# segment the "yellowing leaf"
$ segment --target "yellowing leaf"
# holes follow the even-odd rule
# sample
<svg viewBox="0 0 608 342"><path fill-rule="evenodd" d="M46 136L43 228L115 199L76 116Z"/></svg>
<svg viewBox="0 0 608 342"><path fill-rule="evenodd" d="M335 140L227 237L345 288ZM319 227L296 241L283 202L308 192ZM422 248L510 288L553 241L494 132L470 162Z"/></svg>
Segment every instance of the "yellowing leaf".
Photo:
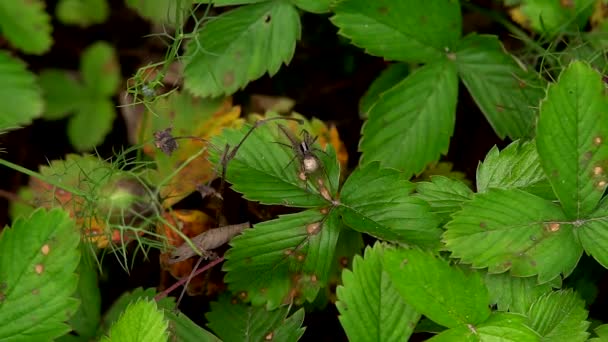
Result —
<svg viewBox="0 0 608 342"><path fill-rule="evenodd" d="M144 151L155 159L157 164L157 172L153 177L155 182L162 186L160 192L163 207L168 208L195 191L197 186L206 183L216 177L214 167L207 159L208 140L228 127L237 128L243 123L240 118L240 107L232 105L232 98L218 99L205 99L192 96L186 93L175 92L165 97L158 98L152 106L150 111L146 112L144 121L147 125L141 128L145 144ZM166 130L171 127L171 136L176 139L177 149L172 154L168 155L154 145L153 138L155 132Z"/></svg>

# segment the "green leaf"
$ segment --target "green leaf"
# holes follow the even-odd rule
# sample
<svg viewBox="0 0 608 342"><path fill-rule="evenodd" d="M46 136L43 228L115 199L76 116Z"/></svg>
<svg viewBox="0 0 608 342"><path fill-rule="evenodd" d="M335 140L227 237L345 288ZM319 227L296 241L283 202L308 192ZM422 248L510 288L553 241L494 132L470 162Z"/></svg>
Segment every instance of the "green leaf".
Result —
<svg viewBox="0 0 608 342"><path fill-rule="evenodd" d="M550 283L538 284L536 277L514 277L505 272L500 274L486 274L485 279L485 283L490 295L490 304L496 304L499 311L508 311L522 314L526 314L531 304L542 295L551 291L552 288Z"/></svg>
<svg viewBox="0 0 608 342"><path fill-rule="evenodd" d="M605 142L608 137L608 119L603 113L608 111L608 99L605 95L606 89L601 75L583 62L574 62L562 71L557 83L549 85L547 96L541 105L540 114L537 131L537 147L543 168L568 218L573 219L583 218L595 209L605 190L608 179L605 174L608 167L608 146Z"/></svg>
<svg viewBox="0 0 608 342"><path fill-rule="evenodd" d="M374 160L382 161L383 166L400 169L409 177L422 171L426 165L439 159L442 154L446 154L454 128L458 81L454 65L445 61L437 62L419 68L402 81L386 92L382 96L369 111L369 116L362 129L362 138L359 149L363 152L361 163L367 163Z"/></svg>
<svg viewBox="0 0 608 342"><path fill-rule="evenodd" d="M308 12L320 14L322 13L326 13L330 11L330 6L333 0L290 0L294 5L303 10Z"/></svg>
<svg viewBox="0 0 608 342"><path fill-rule="evenodd" d="M103 142L106 136L112 129L114 120L116 116L115 107L113 103L110 99L102 98L97 99L91 99L85 102L83 101L76 114L71 117L68 123L67 133L73 146L80 151L90 150Z"/></svg>
<svg viewBox="0 0 608 342"><path fill-rule="evenodd" d="M599 337L597 337L592 338L588 341L593 342L599 342L606 341L608 338L608 324L604 324L595 328L594 330L595 334Z"/></svg>
<svg viewBox="0 0 608 342"><path fill-rule="evenodd" d="M567 31L578 31L583 30L589 18L593 11L593 4L597 1L589 0L580 0L567 3L563 2L548 0L523 0L520 9L522 13L526 18L530 25L535 31L552 35Z"/></svg>
<svg viewBox="0 0 608 342"><path fill-rule="evenodd" d="M71 331L70 327L65 323L78 309L78 301L72 297L78 285L78 279L75 273L80 257L78 246L80 237L67 213L58 209L47 211L39 209L26 219L17 219L11 228L5 228L0 235L0 249L2 253L0 260L0 322L10 322L10 324L0 324L0 341L51 340Z"/></svg>
<svg viewBox="0 0 608 342"><path fill-rule="evenodd" d="M579 240L585 251L601 264L604 268L608 268L608 200L602 200L599 208L586 219L576 221L582 224L576 231Z"/></svg>
<svg viewBox="0 0 608 342"><path fill-rule="evenodd" d="M370 110L375 103L380 99L382 94L392 88L408 76L410 68L406 63L394 63L389 66L375 79L359 102L359 113L362 118L367 118Z"/></svg>
<svg viewBox="0 0 608 342"><path fill-rule="evenodd" d="M109 333L109 337L104 337L101 341L116 341L133 342L146 341L155 342L168 341L168 336L167 332L168 324L164 317L163 313L159 310L155 301L145 299L141 299L136 302L129 305L118 320L111 327Z"/></svg>
<svg viewBox="0 0 608 342"><path fill-rule="evenodd" d="M0 50L0 84L0 103L2 103L0 110L0 131L17 128L22 125L30 124L34 119L41 115L43 108L43 102L41 90L37 84L35 76L27 70L25 64L20 60L13 58L7 53ZM2 4L15 3L19 3L19 1L3 1Z"/></svg>
<svg viewBox="0 0 608 342"><path fill-rule="evenodd" d="M536 332L526 325L526 317L517 314L497 312L492 314L489 319L482 323L474 326L466 326L462 325L445 331L428 340L434 342L475 341L491 341L514 342L529 342L540 341L540 337Z"/></svg>
<svg viewBox="0 0 608 342"><path fill-rule="evenodd" d="M81 261L77 272L79 277L78 288L75 296L80 300L80 305L77 312L68 322L72 328L80 338L89 340L95 337L100 323L101 315L101 294L98 285L97 268L95 262L91 257L87 259L83 258Z"/></svg>
<svg viewBox="0 0 608 342"><path fill-rule="evenodd" d="M149 0L126 0L125 2L127 6L135 10L141 16L154 22L175 27L182 25L184 21L188 19L186 15L191 8L192 4L192 0L182 0L178 1L174 0L157 0L153 1Z"/></svg>
<svg viewBox="0 0 608 342"><path fill-rule="evenodd" d="M294 151L282 144L289 145L289 141L281 133L275 121L266 123L254 130L240 147L235 158L230 161L227 169L226 176L227 181L231 183L234 190L243 194L246 199L260 202L264 204L276 204L297 207L317 207L331 204L322 195L311 174L309 181L305 182L298 177L300 167ZM339 164L334 150L329 144L326 152L314 151L322 166L317 179L323 179L331 195L335 195L338 186L339 172ZM239 130L227 129L212 139L212 145L223 148L227 144L233 147L237 145L249 130L251 126L245 125ZM210 160L217 164L223 151L217 148L210 151ZM317 144L312 148L320 150Z"/></svg>
<svg viewBox="0 0 608 342"><path fill-rule="evenodd" d="M272 309L283 303L293 301L292 296L298 294L301 298L295 298L296 302L314 300L320 288L327 285L337 241L342 227L334 210L325 216L317 210L308 210L299 213L281 216L277 219L260 223L238 235L230 243L232 248L228 250L223 268L226 272L225 281L233 293L238 293L241 298L251 301L253 305L266 304L267 308Z"/></svg>
<svg viewBox="0 0 608 342"><path fill-rule="evenodd" d="M496 36L470 34L464 38L454 53L453 58L462 81L500 138L507 136L514 139L530 135L535 119L535 109L544 94L544 87L539 78L534 72L525 70L522 64L515 60L513 55L507 54Z"/></svg>
<svg viewBox="0 0 608 342"><path fill-rule="evenodd" d="M104 314L100 331L108 331L113 324L117 321L130 304L134 303L141 299L146 299L153 300L156 294L156 290L153 288L146 289L140 288L136 288L131 292L127 292L120 296ZM175 310L175 303L173 298L169 297L165 297L157 302L157 305L164 310Z"/></svg>
<svg viewBox="0 0 608 342"><path fill-rule="evenodd" d="M485 192L490 188L501 188L505 189L518 188L538 195L542 197L554 197L551 187L542 169L536 147L535 141L526 141L518 140L513 142L501 151L495 146L487 153L483 163L478 164L476 179L477 179L477 192Z"/></svg>
<svg viewBox="0 0 608 342"><path fill-rule="evenodd" d="M262 341L266 340L287 341L296 341L303 335L305 328L300 327L304 320L304 309L300 309L288 318L287 316L290 310L290 306L284 305L277 309L269 311L262 307L254 307L246 305L242 303L234 303L229 296L222 296L219 301L211 303L211 311L206 314L208 325L217 335L225 341Z"/></svg>
<svg viewBox="0 0 608 342"><path fill-rule="evenodd" d="M60 0L55 10L57 18L64 24L73 25L77 25L84 27L102 23L108 18L110 9L107 0Z"/></svg>
<svg viewBox="0 0 608 342"><path fill-rule="evenodd" d="M364 258L356 255L353 262L353 271L345 269L342 275L342 285L337 288L337 299L336 306L340 313L339 319L350 341L400 341L407 340L412 333L414 327L420 318L420 314L404 302L395 286L382 266L384 249L380 244L376 243L373 247L366 248Z"/></svg>
<svg viewBox="0 0 608 342"><path fill-rule="evenodd" d="M46 104L43 118L49 120L61 119L67 116L76 110L81 105L81 101L85 95L79 82L66 72L61 70L53 69L48 69L41 72L39 76L39 81L44 93L45 104Z"/></svg>
<svg viewBox="0 0 608 342"><path fill-rule="evenodd" d="M490 315L488 292L479 273L475 272L466 275L463 270L451 266L445 261L417 249L394 248L384 251L384 268L395 286L407 304L411 305L418 312L437 323L450 328L465 324L476 325L486 320Z"/></svg>
<svg viewBox="0 0 608 342"><path fill-rule="evenodd" d="M194 0L195 3L211 4L216 7L229 6L239 5L250 4L266 2L272 1L270 0Z"/></svg>
<svg viewBox="0 0 608 342"><path fill-rule="evenodd" d="M206 97L213 97L225 94L231 94L244 87L248 82L259 78L268 72L270 76L276 74L283 63L288 64L294 54L296 42L300 37L300 21L297 9L286 1L274 1L247 6L243 6L225 13L207 23L192 41L186 47L186 63L184 71L184 87L196 95Z"/></svg>
<svg viewBox="0 0 608 342"><path fill-rule="evenodd" d="M548 293L539 298L532 304L528 313L530 327L536 330L542 337L543 341L567 342L586 341L589 335L587 331L590 324L586 319L588 314L585 308L585 302L579 298L577 294L571 290L566 290Z"/></svg>
<svg viewBox="0 0 608 342"><path fill-rule="evenodd" d="M558 205L518 189L490 189L487 193L476 194L472 201L465 202L462 210L453 215L453 220L447 224L443 239L454 258L461 258L462 262L471 264L476 268L488 267L488 273L500 273L510 270L513 276L526 277L538 274L539 283L544 283L562 274L569 275L577 264L583 251L574 234L574 226L566 222L566 218ZM554 257L559 252L560 258Z"/></svg>
<svg viewBox="0 0 608 342"><path fill-rule="evenodd" d="M438 227L439 220L431 211L431 207L424 201L409 195L416 186L408 181L404 174L392 169L380 168L379 163L374 162L363 166L354 171L346 181L341 191L339 212L346 225L360 232L369 234L381 239L398 241L416 244L425 247L433 247L438 245L441 231Z"/></svg>
<svg viewBox="0 0 608 342"><path fill-rule="evenodd" d="M52 29L51 24L51 18L45 11L45 4L43 0L13 1L0 1L0 31L5 38L9 40L12 45L28 54L42 55L49 50L53 42L51 34ZM6 73L2 72L3 78Z"/></svg>
<svg viewBox="0 0 608 342"><path fill-rule="evenodd" d="M172 311L164 310L165 318L169 320L169 330L171 335L172 341L195 342L220 342L222 341L210 332L202 328L192 321L184 314L177 315Z"/></svg>
<svg viewBox="0 0 608 342"><path fill-rule="evenodd" d="M98 41L88 47L82 54L80 68L85 85L89 91L89 95L93 95L93 97L102 97L113 96L118 89L120 82L120 67L115 49L109 44L103 41Z"/></svg>
<svg viewBox="0 0 608 342"><path fill-rule="evenodd" d="M417 193L412 196L418 198L427 202L431 207L431 211L440 217L443 222L447 222L452 214L460 209L463 203L473 198L473 191L465 184L461 181L442 176L431 176L431 182L420 182L416 183L416 189Z"/></svg>
<svg viewBox="0 0 608 342"><path fill-rule="evenodd" d="M393 60L411 62L427 62L443 57L447 49L453 48L461 36L462 20L459 1L444 0L428 1L409 0L386 2L378 2L371 6L367 0L344 0L337 3L333 9L334 15L331 19L334 25L339 27L339 34L352 40L353 44L364 49L369 54L383 57L388 60Z"/></svg>

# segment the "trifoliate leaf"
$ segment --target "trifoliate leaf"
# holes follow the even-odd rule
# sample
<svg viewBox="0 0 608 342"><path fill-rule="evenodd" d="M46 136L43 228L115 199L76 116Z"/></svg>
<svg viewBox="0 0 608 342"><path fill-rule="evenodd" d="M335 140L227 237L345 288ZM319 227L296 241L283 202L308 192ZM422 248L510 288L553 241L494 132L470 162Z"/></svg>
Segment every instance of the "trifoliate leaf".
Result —
<svg viewBox="0 0 608 342"><path fill-rule="evenodd" d="M227 272L225 280L232 292L255 305L265 304L270 309L275 308L283 303L292 302L313 301L320 288L327 285L337 241L343 228L334 210L325 215L317 210L308 210L299 213L281 216L277 219L260 223L231 240L230 244L232 248L225 255L226 261L222 269Z"/></svg>
<svg viewBox="0 0 608 342"><path fill-rule="evenodd" d="M585 302L579 298L577 294L571 290L564 290L562 291L550 292L537 299L531 306L527 314L529 318L529 326L542 336L542 341L568 342L587 341L589 334L587 330L590 324L586 319L588 314L585 308Z"/></svg>
<svg viewBox="0 0 608 342"><path fill-rule="evenodd" d="M381 239L410 243L425 247L434 247L438 245L441 231L438 227L439 219L432 213L429 204L422 200L409 195L413 190L415 185L409 182L403 173L393 169L386 169L380 168L379 163L375 162L363 166L354 171L346 181L342 189L340 198L341 204L339 208L340 214L346 225L360 232L366 233Z"/></svg>
<svg viewBox="0 0 608 342"><path fill-rule="evenodd" d="M120 68L115 50L109 43L102 41L98 41L88 47L82 54L80 68L83 80L88 90L89 95L102 97L106 97L114 95L118 89L120 82Z"/></svg>
<svg viewBox="0 0 608 342"><path fill-rule="evenodd" d="M51 24L51 17L45 12L45 2L41 0L21 1L12 1L0 1L0 30L5 38L9 40L11 44L28 54L42 55L49 50L53 42L51 34L52 29ZM6 73L2 72L3 78Z"/></svg>
<svg viewBox="0 0 608 342"><path fill-rule="evenodd" d="M0 103L2 103L0 110L0 131L17 128L22 125L26 125L30 123L42 113L43 107L42 91L37 84L35 76L27 70L25 64L21 61L12 57L4 51L0 51L0 85ZM19 1L3 1L0 5L12 3L19 3ZM4 21L0 17L0 22ZM0 14L2 10L0 7Z"/></svg>
<svg viewBox="0 0 608 342"><path fill-rule="evenodd" d="M101 313L101 294L98 285L97 268L95 262L92 258L84 258L81 261L77 271L79 280L76 296L80 301L80 305L75 315L70 319L69 324L79 337L86 339L93 339L96 335L98 327L100 323Z"/></svg>
<svg viewBox="0 0 608 342"><path fill-rule="evenodd" d="M80 151L90 150L103 142L107 134L111 131L116 114L115 107L112 101L108 98L97 98L81 102L76 114L70 118L67 129L67 133L73 146Z"/></svg>
<svg viewBox="0 0 608 342"><path fill-rule="evenodd" d="M297 156L297 150L292 149L289 141L279 129L276 120L258 127L251 133L238 150L234 159L229 161L226 176L227 181L231 183L234 190L243 194L246 199L260 202L264 204L277 204L298 207L317 207L330 204L324 193L323 187L329 192L325 194L334 196L338 186L339 172L339 167L334 150L329 145L326 151L322 151L316 144L312 146L312 151L321 165L315 174L308 175L308 182L302 179L300 160ZM245 125L239 130L224 130L221 136L216 137L212 140L212 144L217 147L210 152L210 159L217 164L223 151L218 149L228 144L232 147L236 147L250 129L250 125ZM318 185L318 180L323 180L324 187Z"/></svg>
<svg viewBox="0 0 608 342"><path fill-rule="evenodd" d="M197 35L191 40L186 49L184 76L184 87L196 95L206 97L213 97L223 94L231 94L243 87L250 81L257 79L268 72L271 76L277 73L281 65L289 63L294 54L296 42L300 37L300 20L297 8L285 1L273 1L253 5L243 6L225 13L207 23Z"/></svg>
<svg viewBox="0 0 608 342"><path fill-rule="evenodd" d="M568 218L573 219L583 218L595 209L604 192L608 183L606 172L608 165L608 119L603 113L608 112L608 99L605 94L606 89L600 74L583 62L574 62L561 72L558 82L549 86L546 99L542 102L537 131L537 147L543 168Z"/></svg>
<svg viewBox="0 0 608 342"><path fill-rule="evenodd" d="M526 317L518 314L497 312L491 315L485 322L473 326L467 325L462 325L445 331L428 340L434 342L474 341L491 341L498 340L504 342L531 342L540 341L540 336L532 329L526 325Z"/></svg>
<svg viewBox="0 0 608 342"><path fill-rule="evenodd" d="M445 55L446 48L450 50L461 37L462 21L459 2L447 0L427 1L407 0L403 1L379 2L372 5L366 0L346 0L337 2L333 10L335 14L331 19L334 24L339 27L339 34L351 39L354 45L364 48L368 54L383 57L388 60L393 60L411 62L427 62L440 58Z"/></svg>
<svg viewBox="0 0 608 342"><path fill-rule="evenodd" d="M554 197L551 187L542 169L536 147L535 141L526 141L518 140L510 144L500 152L495 145L487 154L483 162L478 165L476 178L477 180L477 191L481 193L486 191L490 188L501 188L505 189L518 188L545 198L550 197Z"/></svg>
<svg viewBox="0 0 608 342"><path fill-rule="evenodd" d="M136 302L129 305L118 320L111 326L108 336L103 338L102 341L112 341L137 342L142 341L159 342L168 341L168 336L167 332L168 324L164 317L163 313L159 309L155 301L145 299L141 299Z"/></svg>
<svg viewBox="0 0 608 342"><path fill-rule="evenodd" d="M192 1L190 0L182 0L178 1L172 0L158 0L154 1L146 0L126 0L127 6L135 10L141 16L154 22L175 27L183 24L184 21L188 18L187 13L191 9ZM214 1L214 6L217 6L216 1Z"/></svg>
<svg viewBox="0 0 608 342"><path fill-rule="evenodd" d="M337 299L336 306L340 313L339 319L350 341L400 341L407 340L412 333L421 315L405 302L382 266L384 249L380 244L376 243L373 248L368 247L365 251L364 258L356 255L353 262L353 270L344 270L342 276L342 285L337 288Z"/></svg>
<svg viewBox="0 0 608 342"><path fill-rule="evenodd" d="M211 311L206 314L208 325L217 335L225 341L243 341L247 340L254 341L274 340L279 341L296 341L303 335L305 328L301 327L304 320L304 309L300 309L288 318L290 306L286 305L274 310L270 311L262 307L253 307L233 300L228 296L222 296L219 301L211 303Z"/></svg>
<svg viewBox="0 0 608 342"><path fill-rule="evenodd" d="M78 309L78 301L72 297L77 288L78 278L75 273L80 257L78 246L81 237L67 213L58 209L49 211L39 209L26 219L17 219L11 228L5 228L0 235L0 249L2 253L0 260L0 321L5 323L0 325L0 341L52 340L70 331L70 327L65 323Z"/></svg>
<svg viewBox="0 0 608 342"><path fill-rule="evenodd" d="M551 283L537 284L537 277L514 277L507 273L499 274L486 274L485 279L485 283L490 295L490 304L496 304L499 311L508 311L522 314L526 314L531 304L542 295L552 290Z"/></svg>
<svg viewBox="0 0 608 342"><path fill-rule="evenodd" d="M454 53L453 59L458 69L459 74L464 84L494 129L497 135L502 138L506 136L514 139L530 135L535 117L535 109L544 94L544 86L534 72L525 70L522 64L517 62L514 57L506 53L497 37L493 36L471 34L464 38Z"/></svg>
<svg viewBox="0 0 608 342"><path fill-rule="evenodd" d="M55 10L57 18L64 24L73 25L77 25L84 27L102 23L108 18L110 9L107 0L60 0Z"/></svg>
<svg viewBox="0 0 608 342"><path fill-rule="evenodd" d="M364 96L360 99L359 106L359 116L366 119L370 110L375 103L379 100L382 93L392 88L406 77L409 73L409 66L404 63L394 63L385 69L372 83L367 90Z"/></svg>
<svg viewBox="0 0 608 342"><path fill-rule="evenodd" d="M576 231L579 240L585 250L588 254L592 255L594 259L598 261L603 267L608 268L608 200L603 200L597 210L591 214L588 218L581 220L577 220L582 224Z"/></svg>
<svg viewBox="0 0 608 342"><path fill-rule="evenodd" d="M45 104L45 108L43 118L49 120L61 119L67 116L76 110L82 104L79 102L85 102L84 98L85 96L83 89L76 79L72 77L65 71L54 69L48 69L41 72L39 76L39 81L44 94Z"/></svg>
<svg viewBox="0 0 608 342"><path fill-rule="evenodd" d="M330 11L330 5L332 2L332 0L291 0L291 2L299 8L303 10L308 12L320 14L321 13L325 13Z"/></svg>
<svg viewBox="0 0 608 342"><path fill-rule="evenodd" d="M376 160L381 161L383 166L396 168L403 171L407 177L420 173L426 165L439 159L442 154L446 154L454 128L458 81L454 65L445 60L429 64L418 69L392 88L384 93L371 109L362 130L363 136L359 147L362 152L362 164Z"/></svg>
<svg viewBox="0 0 608 342"><path fill-rule="evenodd" d="M421 182L415 183L417 193L412 196L422 199L427 202L431 207L431 211L440 217L444 222L449 220L451 214L461 209L463 203L473 198L473 191L467 185L460 181L442 176L431 176L431 182Z"/></svg>
<svg viewBox="0 0 608 342"><path fill-rule="evenodd" d="M479 273L475 272L466 275L463 270L450 266L447 262L418 249L395 248L384 251L384 268L395 286L405 301L417 311L438 324L451 328L466 324L476 325L485 321L490 315L488 292Z"/></svg>
<svg viewBox="0 0 608 342"><path fill-rule="evenodd" d="M476 268L488 267L489 273L500 273L510 270L512 276L526 277L538 274L538 283L544 283L562 274L569 275L577 264L583 249L578 243L574 233L574 226L568 223L559 206L549 201L518 189L490 189L487 193L474 195L473 200L463 203L463 209L453 215L453 220L448 223L443 238L447 247L452 253L452 257L461 258L463 263L470 263ZM559 258L555 257L558 252Z"/></svg>

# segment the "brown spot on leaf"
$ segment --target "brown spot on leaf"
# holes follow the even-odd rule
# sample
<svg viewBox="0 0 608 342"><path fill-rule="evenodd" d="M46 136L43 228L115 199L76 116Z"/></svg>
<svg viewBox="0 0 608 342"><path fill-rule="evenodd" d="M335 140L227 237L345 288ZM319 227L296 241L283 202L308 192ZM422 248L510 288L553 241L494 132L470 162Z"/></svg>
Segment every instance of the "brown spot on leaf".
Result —
<svg viewBox="0 0 608 342"><path fill-rule="evenodd" d="M598 182L597 185L600 188L604 188L606 186L607 182L603 180L602 180Z"/></svg>
<svg viewBox="0 0 608 342"><path fill-rule="evenodd" d="M298 254L296 257L297 261L299 262L303 262L305 259L305 255L303 254Z"/></svg>
<svg viewBox="0 0 608 342"><path fill-rule="evenodd" d="M32 292L33 295L38 295L40 292L40 290L38 289L33 289Z"/></svg>
<svg viewBox="0 0 608 342"><path fill-rule="evenodd" d="M378 13L382 14L383 15L387 14L388 12L388 7L384 6L382 6L378 8Z"/></svg>
<svg viewBox="0 0 608 342"><path fill-rule="evenodd" d="M598 136L597 136L593 138L593 144L597 146L599 146L603 141L602 137Z"/></svg>
<svg viewBox="0 0 608 342"><path fill-rule="evenodd" d="M321 223L322 222L315 222L310 224L309 223L306 227L306 230L309 235L315 235L320 231Z"/></svg>
<svg viewBox="0 0 608 342"><path fill-rule="evenodd" d="M574 7L574 1L572 0L560 0L560 5L565 8L569 9Z"/></svg>
<svg viewBox="0 0 608 342"><path fill-rule="evenodd" d="M329 213L329 209L325 207L323 208L321 208L320 211L321 214L325 215Z"/></svg>
<svg viewBox="0 0 608 342"><path fill-rule="evenodd" d="M555 222L551 222L553 223L549 223L546 225L546 229L551 232L555 232L559 231L561 227L559 223Z"/></svg>
<svg viewBox="0 0 608 342"><path fill-rule="evenodd" d="M347 267L349 263L349 259L348 258L343 256L339 259L339 263L341 267L345 268Z"/></svg>
<svg viewBox="0 0 608 342"><path fill-rule="evenodd" d="M234 71L229 71L225 73L223 79L223 84L225 87L229 87L233 85L235 81L235 76Z"/></svg>
<svg viewBox="0 0 608 342"><path fill-rule="evenodd" d="M284 254L287 256L289 256L293 254L293 250L291 249L286 249L285 251L284 249Z"/></svg>
<svg viewBox="0 0 608 342"><path fill-rule="evenodd" d="M500 105L496 105L496 108L497 112L501 113L504 112L505 109L504 106Z"/></svg>
<svg viewBox="0 0 608 342"><path fill-rule="evenodd" d="M310 279L312 283L316 283L318 280L317 276L313 274Z"/></svg>
<svg viewBox="0 0 608 342"><path fill-rule="evenodd" d="M487 227L487 223L483 222L480 222L479 225L481 228L485 228Z"/></svg>
<svg viewBox="0 0 608 342"><path fill-rule="evenodd" d="M505 268L503 269L507 269L511 267L512 266L512 262L511 261L508 261L504 262L502 266Z"/></svg>
<svg viewBox="0 0 608 342"><path fill-rule="evenodd" d="M48 244L44 244L41 248L41 253L46 256L47 255L49 254L50 250L50 246Z"/></svg>
<svg viewBox="0 0 608 342"><path fill-rule="evenodd" d="M408 259L404 259L400 264L400 268L403 268L407 263L408 265L409 261Z"/></svg>
<svg viewBox="0 0 608 342"><path fill-rule="evenodd" d="M534 260L530 260L530 264L532 267L536 267L537 265L536 261Z"/></svg>
<svg viewBox="0 0 608 342"><path fill-rule="evenodd" d="M4 293L0 292L0 302L4 301L5 300L6 296Z"/></svg>
<svg viewBox="0 0 608 342"><path fill-rule="evenodd" d="M591 151L588 151L583 154L583 160L590 160L592 158L593 154Z"/></svg>
<svg viewBox="0 0 608 342"><path fill-rule="evenodd" d="M44 270L44 266L41 264L37 264L34 269L37 274L41 274Z"/></svg>
<svg viewBox="0 0 608 342"><path fill-rule="evenodd" d="M522 81L524 80L519 80L518 83L519 88L522 89L526 87L527 86L526 82Z"/></svg>
<svg viewBox="0 0 608 342"><path fill-rule="evenodd" d="M599 166L595 166L593 169L593 174L597 176L602 174L603 172L603 168Z"/></svg>
<svg viewBox="0 0 608 342"><path fill-rule="evenodd" d="M268 333L267 336L266 334L264 338L266 341L270 341L272 340L274 336L274 332L272 332Z"/></svg>
<svg viewBox="0 0 608 342"><path fill-rule="evenodd" d="M248 295L249 294L245 291L240 291L242 292L239 292L238 296L242 301L243 299L243 301L247 299Z"/></svg>

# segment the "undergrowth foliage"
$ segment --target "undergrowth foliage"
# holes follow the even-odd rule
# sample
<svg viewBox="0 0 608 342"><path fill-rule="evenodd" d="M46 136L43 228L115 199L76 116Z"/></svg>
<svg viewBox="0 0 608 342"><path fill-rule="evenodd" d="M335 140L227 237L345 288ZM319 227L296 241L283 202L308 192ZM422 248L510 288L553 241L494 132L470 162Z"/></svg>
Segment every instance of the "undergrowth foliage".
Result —
<svg viewBox="0 0 608 342"><path fill-rule="evenodd" d="M2 165L32 176L28 187L22 189L11 206L12 224L0 233L0 323L0 340L54 339L62 337L138 341L298 340L304 335L304 316L335 302L341 325L350 341L403 341L418 332L427 332L440 341L486 340L506 335L512 341L587 341L592 325L586 309L591 300L580 288L563 285L574 275L584 252L608 269L608 204L604 193L608 184L608 102L602 1L577 1L575 5L521 1L508 12L514 21L541 36L536 40L504 18L494 18L538 54L516 57L505 50L497 36L463 32L463 10L483 10L455 0L372 2L364 0L184 0L160 2L158 9L134 0L126 3L140 15L164 26L164 33L155 35L170 44L164 60L144 66L126 84L127 105L141 108L141 117L130 137L135 146L106 161L94 155L70 155L34 172L0 158ZM300 12L328 13L339 34L369 54L393 62L373 83L360 102L362 158L354 170L345 170L345 157L336 129L294 113L282 116L272 111L244 116L229 96L265 74L272 76L293 59L301 32ZM39 117L51 120L69 117L68 134L76 150L92 150L109 131L116 114L110 99L120 86L119 63L112 45L98 41L83 52L78 80L63 70L45 69L38 78L8 51L0 50L0 102L15 105L0 109L0 130L15 129ZM464 180L439 174L424 180L416 178L447 153L455 124L457 99L462 84L499 137L513 140L505 149L492 148L477 168L474 189ZM140 288L122 295L102 317L98 275L103 257L111 251L128 273L137 253L147 254L152 247L161 250L160 265L179 281L164 291ZM50 18L41 1L13 2L0 3L0 29L14 49L40 55L51 47ZM177 310L179 302L166 295L181 284L189 294L194 276L220 263L227 290L211 303L206 331ZM231 223L224 213L226 184L251 204L280 209L283 214L253 222ZM74 7L66 0L58 4L57 17L65 24L91 25L106 20L108 8L104 0ZM176 209L181 200L198 191L207 211ZM597 340L608 337L608 324L593 324ZM82 130L91 114L95 119L95 133ZM576 32L590 20L594 32ZM13 21L18 12L31 27Z"/></svg>

